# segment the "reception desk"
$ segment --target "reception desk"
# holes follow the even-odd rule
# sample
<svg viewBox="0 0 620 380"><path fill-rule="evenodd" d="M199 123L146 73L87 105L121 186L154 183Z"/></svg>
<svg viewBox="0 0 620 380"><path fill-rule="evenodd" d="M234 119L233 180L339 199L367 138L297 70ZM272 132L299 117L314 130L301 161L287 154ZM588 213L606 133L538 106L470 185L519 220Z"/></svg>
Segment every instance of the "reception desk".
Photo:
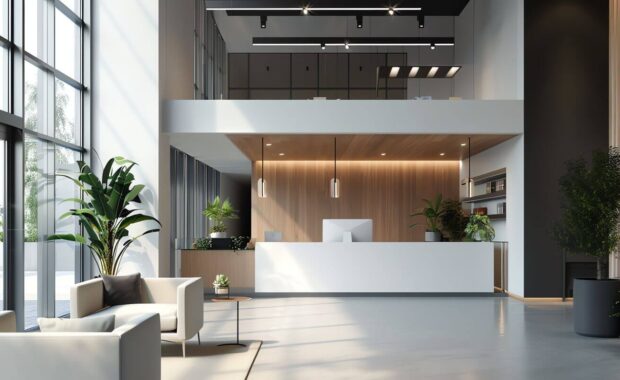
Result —
<svg viewBox="0 0 620 380"><path fill-rule="evenodd" d="M257 243L255 257L255 292L260 293L494 293L494 243L377 243Z"/></svg>

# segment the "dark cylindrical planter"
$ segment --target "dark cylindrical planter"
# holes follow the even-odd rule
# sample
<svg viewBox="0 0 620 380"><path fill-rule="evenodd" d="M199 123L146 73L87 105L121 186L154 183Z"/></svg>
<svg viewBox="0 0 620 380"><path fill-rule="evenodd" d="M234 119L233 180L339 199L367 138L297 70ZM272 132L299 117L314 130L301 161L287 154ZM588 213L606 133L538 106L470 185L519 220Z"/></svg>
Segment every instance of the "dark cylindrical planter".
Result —
<svg viewBox="0 0 620 380"><path fill-rule="evenodd" d="M575 332L581 335L593 337L612 338L620 337L620 317L611 317L615 310L614 305L620 295L620 280L615 279L601 280L582 278L574 279L574 326Z"/></svg>

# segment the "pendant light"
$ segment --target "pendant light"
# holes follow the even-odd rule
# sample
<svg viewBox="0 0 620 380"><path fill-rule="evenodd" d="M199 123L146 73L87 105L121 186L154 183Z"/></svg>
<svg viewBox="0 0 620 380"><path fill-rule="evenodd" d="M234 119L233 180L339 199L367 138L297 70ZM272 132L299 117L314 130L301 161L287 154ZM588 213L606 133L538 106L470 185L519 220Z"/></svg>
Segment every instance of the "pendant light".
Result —
<svg viewBox="0 0 620 380"><path fill-rule="evenodd" d="M338 178L337 177L337 141L335 137L334 139L334 169L333 178L330 179L330 197L336 199L340 197L340 182Z"/></svg>
<svg viewBox="0 0 620 380"><path fill-rule="evenodd" d="M259 179L258 180L257 187L258 197L261 198L265 198L267 197L266 192L266 186L264 178L264 138L261 138L261 175Z"/></svg>

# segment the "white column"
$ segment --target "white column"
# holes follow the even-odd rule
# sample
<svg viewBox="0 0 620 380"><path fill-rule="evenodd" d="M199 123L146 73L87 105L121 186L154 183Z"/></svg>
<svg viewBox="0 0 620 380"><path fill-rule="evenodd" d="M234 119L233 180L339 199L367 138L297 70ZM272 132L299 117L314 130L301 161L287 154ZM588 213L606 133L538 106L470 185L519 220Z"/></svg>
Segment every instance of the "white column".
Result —
<svg viewBox="0 0 620 380"><path fill-rule="evenodd" d="M610 60L610 145L616 147L620 146L620 0L610 0L610 34L609 38ZM610 277L620 277L620 253L611 254L610 260L609 271Z"/></svg>

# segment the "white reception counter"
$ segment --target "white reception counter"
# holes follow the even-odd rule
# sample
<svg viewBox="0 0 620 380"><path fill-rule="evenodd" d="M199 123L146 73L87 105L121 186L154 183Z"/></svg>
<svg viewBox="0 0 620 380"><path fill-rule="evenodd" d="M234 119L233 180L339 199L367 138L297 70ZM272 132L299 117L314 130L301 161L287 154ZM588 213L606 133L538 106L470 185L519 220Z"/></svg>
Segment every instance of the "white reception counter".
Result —
<svg viewBox="0 0 620 380"><path fill-rule="evenodd" d="M493 243L377 243L257 243L255 255L255 292L260 293L490 293L494 292Z"/></svg>

